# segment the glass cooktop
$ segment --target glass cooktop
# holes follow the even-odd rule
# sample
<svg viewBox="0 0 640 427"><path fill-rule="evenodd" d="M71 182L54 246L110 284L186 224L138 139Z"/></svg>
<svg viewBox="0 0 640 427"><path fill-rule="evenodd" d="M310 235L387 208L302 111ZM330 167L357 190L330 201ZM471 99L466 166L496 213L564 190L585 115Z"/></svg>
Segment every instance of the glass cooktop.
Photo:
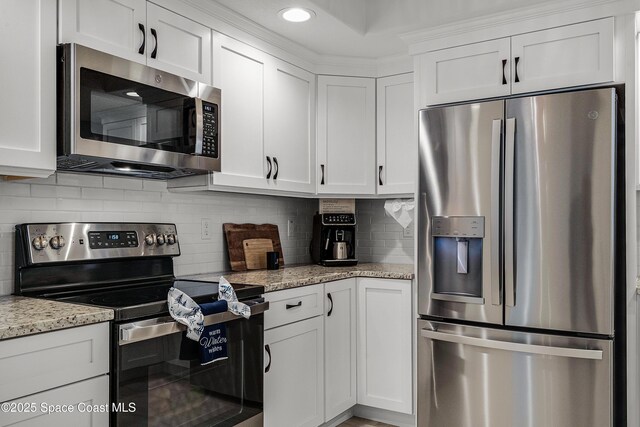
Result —
<svg viewBox="0 0 640 427"><path fill-rule="evenodd" d="M168 312L167 303L167 293L172 286L183 291L198 303L212 302L218 300L218 283L210 282L177 279L172 281L167 281L139 286L113 289L103 289L85 293L68 296L51 297L59 301L110 308L114 310L114 321L127 320L152 316L157 316ZM262 286L239 284L233 285L239 300L261 296L264 290Z"/></svg>

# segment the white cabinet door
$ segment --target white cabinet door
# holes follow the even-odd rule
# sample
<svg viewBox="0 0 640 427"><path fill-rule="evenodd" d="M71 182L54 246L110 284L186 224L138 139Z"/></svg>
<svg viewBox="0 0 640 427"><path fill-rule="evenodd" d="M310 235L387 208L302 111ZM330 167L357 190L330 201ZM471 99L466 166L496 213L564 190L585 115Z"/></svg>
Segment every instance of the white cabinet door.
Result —
<svg viewBox="0 0 640 427"><path fill-rule="evenodd" d="M85 427L109 427L109 375L104 375L95 378L78 382L21 398L4 404L8 406L30 404L29 411L23 410L14 412L0 411L0 426L27 427L41 426L46 427L64 426ZM66 412L60 409L73 407L73 412ZM30 410L35 408L35 412Z"/></svg>
<svg viewBox="0 0 640 427"><path fill-rule="evenodd" d="M425 53L421 61L423 65L422 76L425 80L427 105L432 105L467 100L504 96L509 95L511 90L509 75L510 37Z"/></svg>
<svg viewBox="0 0 640 427"><path fill-rule="evenodd" d="M413 73L399 75L381 78L377 80L377 189L377 194L414 194L415 181L417 172L417 144L416 125L417 113L414 108Z"/></svg>
<svg viewBox="0 0 640 427"><path fill-rule="evenodd" d="M412 326L411 281L367 278L359 278L357 287L358 291L358 403L369 406L408 414L412 414Z"/></svg>
<svg viewBox="0 0 640 427"><path fill-rule="evenodd" d="M356 303L356 278L325 283L325 316L324 320L325 342L325 422L327 422L356 404L356 324L357 320Z"/></svg>
<svg viewBox="0 0 640 427"><path fill-rule="evenodd" d="M318 157L316 170L318 183L318 194L375 194L375 80L370 78L339 77L333 76L318 76Z"/></svg>
<svg viewBox="0 0 640 427"><path fill-rule="evenodd" d="M2 0L0 4L0 54L4 63L0 68L0 92L2 96L0 103L0 174L9 175L47 177L56 169L56 2L49 0L28 1L18 0Z"/></svg>
<svg viewBox="0 0 640 427"><path fill-rule="evenodd" d="M222 93L221 122L221 152L222 158L221 173L213 173L213 185L256 188L266 188L268 167L264 150L264 104L265 74L267 55L256 49L221 34L214 34L214 86L220 88ZM273 173L273 163L270 169Z"/></svg>
<svg viewBox="0 0 640 427"><path fill-rule="evenodd" d="M315 427L323 423L324 419L323 354L323 316L318 316L313 318L268 330L264 334L265 349L264 402L264 427L280 427L284 426Z"/></svg>
<svg viewBox="0 0 640 427"><path fill-rule="evenodd" d="M613 36L614 30L613 17L604 19L524 34L511 37L513 77L512 93L520 93L614 81L614 43Z"/></svg>
<svg viewBox="0 0 640 427"><path fill-rule="evenodd" d="M266 84L265 123L265 154L271 157L274 169L268 187L279 190L310 193L315 193L315 129L316 93L315 75L285 62L273 59L268 71Z"/></svg>
<svg viewBox="0 0 640 427"><path fill-rule="evenodd" d="M146 54L151 41L145 38L146 28L146 0L59 0L59 39L61 43L69 43L73 42L130 60L146 64Z"/></svg>
<svg viewBox="0 0 640 427"><path fill-rule="evenodd" d="M211 60L212 48L211 42L212 34L209 28L149 2L147 8L147 65L184 77L211 85Z"/></svg>

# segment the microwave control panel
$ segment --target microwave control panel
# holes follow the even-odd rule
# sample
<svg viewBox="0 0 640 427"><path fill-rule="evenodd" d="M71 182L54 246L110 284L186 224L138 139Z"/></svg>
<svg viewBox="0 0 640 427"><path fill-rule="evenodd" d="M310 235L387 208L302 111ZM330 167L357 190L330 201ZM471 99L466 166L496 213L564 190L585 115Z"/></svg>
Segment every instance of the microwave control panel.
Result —
<svg viewBox="0 0 640 427"><path fill-rule="evenodd" d="M218 158L219 156L218 131L219 118L218 113L218 105L204 101L202 102L203 122L203 136L202 155L207 157Z"/></svg>

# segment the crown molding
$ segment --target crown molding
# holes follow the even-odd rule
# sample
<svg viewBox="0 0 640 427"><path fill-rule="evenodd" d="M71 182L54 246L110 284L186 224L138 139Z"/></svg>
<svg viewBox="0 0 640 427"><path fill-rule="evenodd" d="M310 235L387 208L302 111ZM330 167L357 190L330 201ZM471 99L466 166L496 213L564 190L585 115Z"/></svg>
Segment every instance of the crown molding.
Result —
<svg viewBox="0 0 640 427"><path fill-rule="evenodd" d="M534 6L528 6L479 18L468 19L449 24L445 24L425 30L419 30L407 33L400 36L409 46L409 53L413 55L429 51L478 41L487 40L585 21L597 19L604 17L633 12L640 8L640 0L566 0L561 2L555 1L550 1Z"/></svg>

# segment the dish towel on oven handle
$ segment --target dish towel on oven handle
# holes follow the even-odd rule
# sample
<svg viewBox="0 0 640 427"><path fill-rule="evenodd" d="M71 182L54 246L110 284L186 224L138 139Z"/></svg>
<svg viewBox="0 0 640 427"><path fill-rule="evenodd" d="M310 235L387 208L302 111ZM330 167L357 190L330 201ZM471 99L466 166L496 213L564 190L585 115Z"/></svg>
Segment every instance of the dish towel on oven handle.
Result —
<svg viewBox="0 0 640 427"><path fill-rule="evenodd" d="M219 300L223 300L227 301L228 305L230 311L236 315L249 319L251 314L251 310L249 306L243 303L239 302L234 290L232 286L224 277L220 277L219 282Z"/></svg>

